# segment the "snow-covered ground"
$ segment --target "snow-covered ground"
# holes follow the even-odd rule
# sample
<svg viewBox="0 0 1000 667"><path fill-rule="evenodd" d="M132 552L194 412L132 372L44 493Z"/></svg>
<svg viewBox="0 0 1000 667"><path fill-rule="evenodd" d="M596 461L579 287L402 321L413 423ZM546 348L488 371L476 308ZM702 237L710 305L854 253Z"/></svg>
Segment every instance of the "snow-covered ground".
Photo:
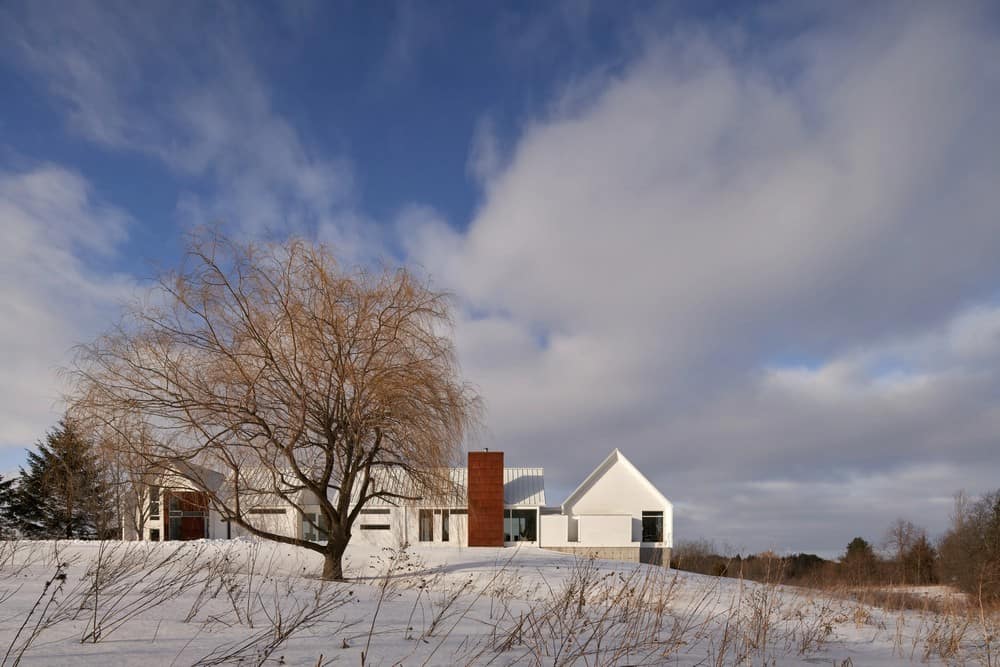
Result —
<svg viewBox="0 0 1000 667"><path fill-rule="evenodd" d="M393 551L354 546L348 551L348 583L328 583L317 580L321 558L305 550L264 542L237 540L173 543L0 542L0 654L6 653L0 664L101 665L276 664L462 665L471 664L690 665L775 664L780 665L997 664L998 654L976 614L881 610L810 590L720 579L636 564L582 560L537 549L433 548Z"/></svg>

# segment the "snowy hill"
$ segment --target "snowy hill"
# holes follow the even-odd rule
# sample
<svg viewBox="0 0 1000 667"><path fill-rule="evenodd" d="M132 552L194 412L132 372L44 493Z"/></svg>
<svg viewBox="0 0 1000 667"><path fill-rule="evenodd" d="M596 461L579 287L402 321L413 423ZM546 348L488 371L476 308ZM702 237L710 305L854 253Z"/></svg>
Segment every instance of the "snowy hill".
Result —
<svg viewBox="0 0 1000 667"><path fill-rule="evenodd" d="M397 550L354 547L348 551L348 583L318 581L320 558L303 550L265 542L236 540L177 543L0 542L0 651L6 654L1 664L78 665L297 664L446 665L793 664L878 665L920 663L996 664L996 649L985 642L981 621L970 615L914 611L888 612L810 590L699 576L645 565L581 559L535 549L446 548Z"/></svg>

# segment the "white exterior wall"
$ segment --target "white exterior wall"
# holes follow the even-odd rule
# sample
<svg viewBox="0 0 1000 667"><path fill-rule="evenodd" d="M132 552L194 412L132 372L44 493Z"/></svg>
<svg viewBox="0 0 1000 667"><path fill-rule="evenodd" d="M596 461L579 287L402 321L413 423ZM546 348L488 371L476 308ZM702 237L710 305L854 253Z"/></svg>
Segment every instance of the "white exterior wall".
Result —
<svg viewBox="0 0 1000 667"><path fill-rule="evenodd" d="M573 546L600 547L617 547L630 545L632 541L632 516L627 514L617 515L604 515L592 514L578 516L579 526L578 531L579 541Z"/></svg>
<svg viewBox="0 0 1000 667"><path fill-rule="evenodd" d="M631 514L641 517L642 510L665 510L662 497L644 484L638 483L632 472L619 463L610 468L602 475L574 502L563 506L563 510L566 514L575 515L600 514Z"/></svg>
<svg viewBox="0 0 1000 667"><path fill-rule="evenodd" d="M430 508L408 507L405 509L406 519L406 543L415 546L440 546L463 547L468 545L468 514L454 514L455 509L465 510L465 508L448 508L450 512L449 519L449 542L442 541L441 513L433 513L434 509L444 509L442 508ZM433 541L420 541L419 524L419 514L421 509L427 509L432 511Z"/></svg>
<svg viewBox="0 0 1000 667"><path fill-rule="evenodd" d="M254 528L287 536L297 536L299 531L300 515L295 509L287 505L282 506L272 505L267 509L285 510L280 514L247 514L246 519ZM241 527L234 524L231 533L233 537L240 535L249 535L248 531ZM222 521L222 532L219 537L225 538L225 525Z"/></svg>
<svg viewBox="0 0 1000 667"><path fill-rule="evenodd" d="M223 521L218 513L210 508L209 510L208 527L208 539L226 539L230 534L227 530L227 522Z"/></svg>
<svg viewBox="0 0 1000 667"><path fill-rule="evenodd" d="M453 508L449 508L449 539L446 543L442 538L442 514L433 512L444 508L395 507L388 508L380 507L375 509L389 509L389 514L360 514L352 527L352 542L396 548L405 544L425 546L467 546L468 525L466 513L456 514ZM432 513L433 540L423 542L419 540L419 509L429 509ZM369 530L362 527L365 525L385 525L391 526L389 530ZM318 512L318 507L307 510Z"/></svg>
<svg viewBox="0 0 1000 667"><path fill-rule="evenodd" d="M539 546L543 548L547 547L568 546L574 545L569 540L570 536L569 531L569 516L561 514L544 514L539 517Z"/></svg>
<svg viewBox="0 0 1000 667"><path fill-rule="evenodd" d="M573 519L579 521L576 533L578 541L570 544L585 546L672 546L672 504L622 455L616 449L562 506L562 512L570 517L568 536L571 540L573 536ZM644 511L663 511L663 543L642 543L642 515ZM612 544L607 537L602 537L596 527L603 524L603 519L596 518L608 515L626 515L628 519L628 529L620 542ZM620 528L617 523L604 526L620 535Z"/></svg>
<svg viewBox="0 0 1000 667"><path fill-rule="evenodd" d="M352 527L352 541L379 546L395 548L406 542L406 532L405 509L394 507L381 507L377 510L388 510L388 514L377 514L359 513ZM389 530L372 530L363 528L363 526L382 525L389 524ZM312 511L318 512L318 508Z"/></svg>

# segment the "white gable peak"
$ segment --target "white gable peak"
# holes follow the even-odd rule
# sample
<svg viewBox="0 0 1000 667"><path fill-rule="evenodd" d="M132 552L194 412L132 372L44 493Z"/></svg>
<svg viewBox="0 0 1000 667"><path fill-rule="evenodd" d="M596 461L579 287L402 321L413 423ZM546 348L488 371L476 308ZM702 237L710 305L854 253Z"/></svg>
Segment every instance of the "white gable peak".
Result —
<svg viewBox="0 0 1000 667"><path fill-rule="evenodd" d="M615 448L576 489L567 497L562 506L562 512L569 514L604 513L608 514L625 513L635 508L637 504L648 510L668 509L672 507L669 501L627 458L619 449Z"/></svg>

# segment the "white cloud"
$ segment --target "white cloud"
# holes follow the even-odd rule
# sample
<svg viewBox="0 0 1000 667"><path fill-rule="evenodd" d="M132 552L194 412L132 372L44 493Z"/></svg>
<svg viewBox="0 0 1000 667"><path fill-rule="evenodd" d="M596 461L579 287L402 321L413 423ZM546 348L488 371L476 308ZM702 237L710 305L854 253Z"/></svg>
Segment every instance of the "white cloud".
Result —
<svg viewBox="0 0 1000 667"><path fill-rule="evenodd" d="M980 25L974 8L908 6L782 40L767 51L696 29L650 39L642 57L616 75L600 72L560 95L550 114L527 125L507 164L490 177L483 204L465 234L448 230L439 220L410 226L408 249L443 284L455 286L471 313L458 330L464 369L488 399L490 432L515 460L545 462L550 483L567 491L614 446L622 447L670 496L704 510L738 536L754 509L727 514L727 494L744 482L802 479L801 491L773 495L795 506L811 482L835 479L842 490L867 477L955 462L933 482L957 488L975 466L997 467L988 447L1000 423L995 405L1000 388L980 371L999 371L993 310L963 308L992 297L1000 286L1000 235L997 224L1000 141L994 110L1000 106L1000 43ZM816 369L773 369L773 359L796 354L826 360ZM842 540L786 512L789 528L819 539ZM908 495L918 519L928 510L926 488ZM761 534L748 547L776 546Z"/></svg>
<svg viewBox="0 0 1000 667"><path fill-rule="evenodd" d="M26 66L61 102L71 128L83 137L113 149L137 151L161 160L181 177L185 190L177 211L183 224L191 225L221 222L252 236L313 233L325 226L337 227L353 223L353 169L349 161L320 154L278 110L250 54L249 43L264 48L267 44L255 15L235 5L222 10L226 20L211 22L200 5L135 8L94 3L55 4L36 2L9 7L2 15L7 56ZM352 239L367 233L360 228L338 228L334 234ZM297 21L289 18L293 30Z"/></svg>
<svg viewBox="0 0 1000 667"><path fill-rule="evenodd" d="M117 304L131 293L132 282L124 277L98 273L93 265L114 255L118 245L124 240L129 222L126 214L100 201L77 173L53 166L44 166L18 173L0 173L0 305L5 315L0 321L0 348L3 358L3 381L0 385L0 448L31 446L60 417L63 386L58 375L58 366L68 363L73 344L107 326L115 316Z"/></svg>
<svg viewBox="0 0 1000 667"><path fill-rule="evenodd" d="M477 122L472 139L467 165L467 173L477 184L482 185L488 183L501 170L502 156L494 122L491 116L485 115Z"/></svg>

